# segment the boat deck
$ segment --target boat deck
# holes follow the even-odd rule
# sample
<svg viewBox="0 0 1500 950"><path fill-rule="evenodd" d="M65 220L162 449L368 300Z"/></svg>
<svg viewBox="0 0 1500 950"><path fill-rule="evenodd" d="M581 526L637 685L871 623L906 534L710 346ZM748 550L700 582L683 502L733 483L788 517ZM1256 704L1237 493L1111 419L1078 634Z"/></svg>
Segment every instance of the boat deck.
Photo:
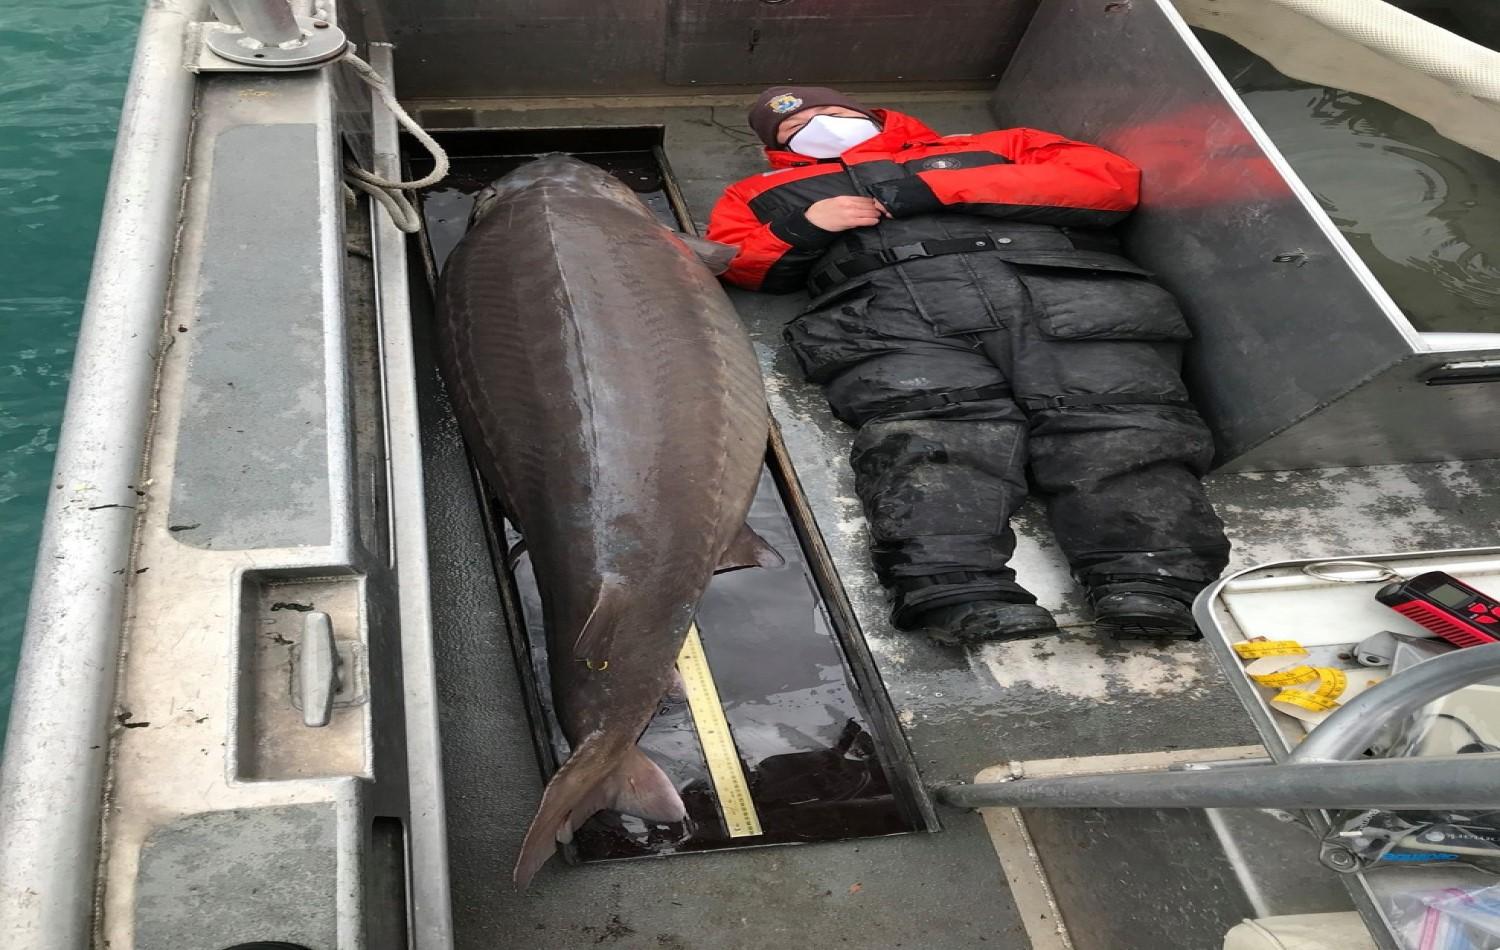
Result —
<svg viewBox="0 0 1500 950"><path fill-rule="evenodd" d="M816 75L857 80L861 100L914 113L944 133L990 127L997 114L1108 144L1147 167L1147 206L1129 231L1140 256L1181 295L1198 327L1193 374L1228 455L1285 466L1474 454L1493 460L1215 475L1209 486L1236 544L1232 568L1292 558L1490 546L1500 515L1491 338L1434 346L1407 319L1257 128L1170 4L1018 0L915 8L883 1L835 18L718 0L612 6L598 17L552 4L335 4L325 10L387 84L349 62L306 71L262 70L209 52L201 0L161 0L146 6L69 392L0 779L0 944L21 948L432 947L609 947L1214 948L1241 918L1350 908L1341 880L1317 863L1313 838L1258 811L1024 811L1026 838L1011 814L940 811L942 831L544 869L528 892L513 889L509 872L543 787L533 728L467 455L435 370L427 274L413 238L341 178L344 161L401 179L397 122L383 95L396 89L427 129L661 130L676 189L700 226L727 184L765 169L759 144L742 123L748 95L685 96ZM1037 505L1016 518L1018 574L1066 628L1049 640L953 649L889 627L847 461L853 433L834 419L784 347L780 332L806 298L732 294L757 347L786 450L877 669L890 711L927 786L961 782L1009 765L1097 771L1103 757L1225 759L1255 753L1255 734L1205 645L1109 642L1096 636Z"/></svg>
<svg viewBox="0 0 1500 950"><path fill-rule="evenodd" d="M509 868L541 791L541 780L462 443L428 360L423 420L456 936L458 947L692 947L843 946L930 948L1060 946L1046 911L1036 913L1035 869L1010 867L1024 920L979 816L943 811L943 832L574 867L552 862L524 894L511 889ZM853 432L831 417L817 388L802 381L779 333L805 298L732 292L760 354L774 414L927 784L964 780L1005 761L1237 747L1256 740L1203 644L1114 643L1095 637L1038 505L1029 505L1017 519L1017 573L1066 628L1060 638L966 649L942 647L888 626L884 596L867 562L865 529L846 460ZM1243 917L1348 908L1339 881L1316 864L1313 839L1252 813L1220 815L1239 848L1230 858L1201 813L1082 811L1028 816L1039 855L1076 948L1212 947ZM1476 546L1492 542L1500 499L1484 489L1500 475L1500 461L1475 461L1213 476L1209 488L1235 544L1232 568L1285 558ZM765 168L758 144L743 125L743 98L417 101L413 112L429 128L540 128L665 125L667 156L692 215L701 226L725 185ZM910 111L945 133L992 126L984 92L925 92L871 97L874 104ZM419 335L430 302L417 300Z"/></svg>

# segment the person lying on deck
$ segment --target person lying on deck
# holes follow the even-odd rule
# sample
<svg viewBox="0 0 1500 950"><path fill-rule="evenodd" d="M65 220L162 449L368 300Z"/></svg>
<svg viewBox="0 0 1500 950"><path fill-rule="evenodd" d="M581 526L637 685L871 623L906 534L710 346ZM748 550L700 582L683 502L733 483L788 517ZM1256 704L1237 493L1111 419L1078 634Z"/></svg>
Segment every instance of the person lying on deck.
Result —
<svg viewBox="0 0 1500 950"><path fill-rule="evenodd" d="M724 278L744 288L781 293L807 288L813 300L783 331L808 380L821 385L836 417L858 428L851 459L871 533L873 565L894 599L893 624L954 643L1046 636L1059 628L1008 567L1016 542L1009 521L1030 489L1047 499L1052 527L1076 579L1087 590L1096 626L1115 636L1196 636L1190 601L1227 563L1229 544L1199 481L1211 460L1213 443L1180 378L1181 353L1190 332L1172 296L1125 256L1111 230L1137 205L1139 172L1131 162L1100 148L1028 128L942 136L907 114L864 106L831 88L780 86L766 90L749 111L749 124L764 143L772 170L731 185L712 213L707 237L739 248Z"/></svg>

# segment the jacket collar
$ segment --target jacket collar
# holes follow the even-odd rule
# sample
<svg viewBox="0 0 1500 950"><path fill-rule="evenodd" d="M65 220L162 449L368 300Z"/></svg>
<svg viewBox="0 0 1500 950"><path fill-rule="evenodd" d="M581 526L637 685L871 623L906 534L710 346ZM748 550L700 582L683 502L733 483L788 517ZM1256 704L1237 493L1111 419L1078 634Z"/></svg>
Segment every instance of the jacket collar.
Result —
<svg viewBox="0 0 1500 950"><path fill-rule="evenodd" d="M865 153L886 153L898 151L911 144L936 142L941 138L935 131L913 117L893 110L871 109L882 126L881 132L865 142L846 151L843 157L856 157ZM777 169L811 165L821 162L835 162L841 159L814 159L783 149L766 149L766 155L772 166Z"/></svg>

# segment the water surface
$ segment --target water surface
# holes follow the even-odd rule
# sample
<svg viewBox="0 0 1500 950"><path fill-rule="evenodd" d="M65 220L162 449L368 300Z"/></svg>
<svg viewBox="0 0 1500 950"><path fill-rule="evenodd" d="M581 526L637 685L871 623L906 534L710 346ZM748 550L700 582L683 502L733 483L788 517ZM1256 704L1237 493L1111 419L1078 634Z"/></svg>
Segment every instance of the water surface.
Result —
<svg viewBox="0 0 1500 950"><path fill-rule="evenodd" d="M1500 162L1443 137L1427 123L1376 98L1287 78L1263 60L1221 36L1204 32L1200 37L1262 126L1414 326L1421 331L1500 332Z"/></svg>
<svg viewBox="0 0 1500 950"><path fill-rule="evenodd" d="M123 91L143 0L8 0L0 5L0 510L0 723L8 713L14 672L57 435Z"/></svg>

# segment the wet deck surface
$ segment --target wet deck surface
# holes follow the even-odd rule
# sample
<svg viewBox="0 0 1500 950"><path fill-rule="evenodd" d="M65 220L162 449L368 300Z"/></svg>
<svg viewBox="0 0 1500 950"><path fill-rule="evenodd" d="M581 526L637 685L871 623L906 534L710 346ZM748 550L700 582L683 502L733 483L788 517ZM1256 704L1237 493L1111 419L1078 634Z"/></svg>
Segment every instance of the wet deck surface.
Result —
<svg viewBox="0 0 1500 950"><path fill-rule="evenodd" d="M512 944L541 948L564 947L1022 947L1029 946L985 831L975 816L944 812L944 833L545 870L527 894L512 892L508 870L542 787L501 616L456 427L430 379L427 437L433 559L458 945L466 949ZM853 433L828 415L819 391L801 379L779 333L804 298L733 293L758 348L775 414L927 783L965 780L1001 761L1241 745L1255 737L1204 646L1113 643L1096 639L1039 508L1030 505L1014 523L1020 542L1013 562L1021 579L1066 626L1060 639L966 649L945 648L888 627L885 598L867 563L865 530L846 460ZM1492 543L1500 499L1484 490L1500 476L1500 461L1214 476L1209 487L1236 545L1232 568L1283 558L1474 546ZM1081 811L1048 827L1048 866L1079 947L1161 947L1160 937L1141 932L1125 941L1107 925L1113 903L1177 921L1173 947L1217 947L1226 925L1249 911L1241 896L1220 893L1227 862L1202 835L1198 819L1172 813L1132 822ZM475 127L666 124L666 152L689 207L700 226L725 185L764 168L758 144L742 126L742 106L616 105L574 100L565 108L463 102ZM992 126L982 96L967 93L877 98L950 133ZM1122 882L1119 868L1091 857L1089 844L1128 851L1134 825L1168 856ZM1337 892L1322 874L1291 861L1280 881L1306 910L1337 907ZM456 103L432 103L434 126L452 126ZM1160 847L1165 827L1182 834Z"/></svg>

